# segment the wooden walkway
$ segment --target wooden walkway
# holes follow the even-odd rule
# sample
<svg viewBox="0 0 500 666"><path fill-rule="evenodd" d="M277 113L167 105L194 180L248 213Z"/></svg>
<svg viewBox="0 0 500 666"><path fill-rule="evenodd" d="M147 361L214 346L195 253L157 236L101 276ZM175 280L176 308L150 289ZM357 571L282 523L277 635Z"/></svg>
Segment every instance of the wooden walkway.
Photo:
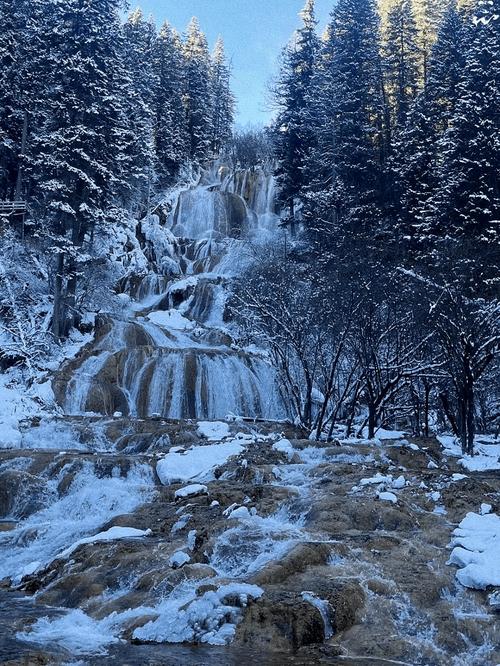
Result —
<svg viewBox="0 0 500 666"><path fill-rule="evenodd" d="M0 201L0 216L6 217L13 216L21 215L25 215L27 211L27 206L26 201Z"/></svg>

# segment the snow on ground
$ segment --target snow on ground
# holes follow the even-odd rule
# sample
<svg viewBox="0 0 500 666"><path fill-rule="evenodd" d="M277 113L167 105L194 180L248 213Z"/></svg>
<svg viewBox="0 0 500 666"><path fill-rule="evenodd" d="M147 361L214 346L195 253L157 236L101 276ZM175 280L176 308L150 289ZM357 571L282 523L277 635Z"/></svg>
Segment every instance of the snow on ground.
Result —
<svg viewBox="0 0 500 666"><path fill-rule="evenodd" d="M197 433L200 437L204 437L211 441L220 441L230 435L230 429L227 423L217 421L213 422L205 421L200 421L198 424Z"/></svg>
<svg viewBox="0 0 500 666"><path fill-rule="evenodd" d="M444 449L444 454L451 457L459 458L459 464L467 470L473 472L500 469L500 441L491 437L480 436L476 437L474 446L475 452L475 456L463 456L460 443L455 437L448 435L442 435L437 437Z"/></svg>
<svg viewBox="0 0 500 666"><path fill-rule="evenodd" d="M396 440L403 439L407 434L405 431L389 430L382 428L378 428L375 433L377 440ZM369 428L365 427L362 432L362 436L366 438L368 437L368 429Z"/></svg>
<svg viewBox="0 0 500 666"><path fill-rule="evenodd" d="M183 452L170 452L161 460L157 464L157 472L162 484L167 485L177 482L187 482L193 480L206 482L214 479L213 469L226 463L230 457L239 455L244 451L244 447L240 441L234 440L216 444L201 446L195 446Z"/></svg>
<svg viewBox="0 0 500 666"><path fill-rule="evenodd" d="M138 538L148 536L152 534L151 529L144 530L128 527L124 527L114 526L107 530L99 533L93 536L82 538L77 541L57 555L55 559L60 559L69 557L79 546L87 544L93 544L99 542L106 542L130 538Z"/></svg>
<svg viewBox="0 0 500 666"><path fill-rule="evenodd" d="M455 575L460 583L466 587L483 590L490 586L500 586L500 515L489 513L482 515L469 512L454 531L451 545L453 549L448 563L457 565L459 569Z"/></svg>

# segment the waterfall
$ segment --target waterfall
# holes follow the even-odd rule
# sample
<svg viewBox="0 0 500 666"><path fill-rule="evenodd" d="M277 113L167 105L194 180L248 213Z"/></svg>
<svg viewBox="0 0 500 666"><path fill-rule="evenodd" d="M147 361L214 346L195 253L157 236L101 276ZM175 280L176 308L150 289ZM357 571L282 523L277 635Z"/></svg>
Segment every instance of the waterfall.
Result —
<svg viewBox="0 0 500 666"><path fill-rule="evenodd" d="M165 228L160 228L158 220L148 219L147 224L156 225L150 255L157 258L148 274L130 276L121 282L120 289L131 298L131 306L122 317L105 316L99 324L95 341L75 360L65 366L53 385L66 414L77 415L89 412L110 415L119 412L127 416L142 418L154 416L177 419L193 418L218 419L231 415L278 420L287 416L275 373L264 354L249 353L235 348L228 323L224 319L230 281L252 262L248 240L276 230L277 217L274 212L274 178L261 169L232 171L218 162L202 175L198 184L179 193Z"/></svg>

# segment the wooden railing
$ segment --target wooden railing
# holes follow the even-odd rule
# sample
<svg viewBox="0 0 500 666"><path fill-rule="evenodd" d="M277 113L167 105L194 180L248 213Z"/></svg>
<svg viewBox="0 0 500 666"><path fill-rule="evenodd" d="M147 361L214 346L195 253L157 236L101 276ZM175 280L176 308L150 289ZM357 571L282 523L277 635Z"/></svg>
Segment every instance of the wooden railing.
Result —
<svg viewBox="0 0 500 666"><path fill-rule="evenodd" d="M26 201L0 201L0 216L25 215L27 211L27 206Z"/></svg>

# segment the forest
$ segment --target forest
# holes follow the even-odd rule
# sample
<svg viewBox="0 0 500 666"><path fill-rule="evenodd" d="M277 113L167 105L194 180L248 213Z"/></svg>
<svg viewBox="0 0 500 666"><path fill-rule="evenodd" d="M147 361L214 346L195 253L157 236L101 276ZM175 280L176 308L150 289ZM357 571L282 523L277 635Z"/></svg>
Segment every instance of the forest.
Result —
<svg viewBox="0 0 500 666"><path fill-rule="evenodd" d="M87 3L5 2L1 6L0 157L0 199L27 202L29 215L3 216L3 364L32 362L81 323L98 284L113 288L102 250L120 217L142 218L152 207L157 194L217 156L230 159L236 168L264 164L276 175L282 233L235 288L231 315L242 322L242 336L267 348L279 369L293 416L319 434L332 432L340 419L351 429L362 408L372 438L378 425L410 424L415 434L428 434L432 428L451 429L471 454L475 431L497 433L500 426L499 185L500 154L498 109L500 105L499 23L497 2L442 3L425 0L375 3L371 0L338 1L324 35L318 34L313 1L307 3L301 15L302 24L282 53L281 70L271 86L275 116L269 128L233 131L235 104L223 42L219 39L212 54L195 18L182 38L167 22L159 29L137 9L121 24L118 0Z"/></svg>
<svg viewBox="0 0 500 666"><path fill-rule="evenodd" d="M239 308L252 334L265 341L283 372L290 397L301 421L331 434L339 418L351 424L360 404L367 409L366 423L373 438L377 425L411 424L415 433L428 435L431 428L450 429L462 442L463 450L473 454L474 431L498 433L500 325L499 292L500 147L499 136L500 79L498 2L445 3L422 0L375 4L367 0L338 1L324 35L318 37L313 2L307 3L302 15L303 24L283 53L281 71L273 90L277 113L272 129L274 162L284 222L295 241L278 247L245 282Z"/></svg>
<svg viewBox="0 0 500 666"><path fill-rule="evenodd" d="M159 20L116 0L0 0L0 663L60 666L252 664L455 666L497 666L500 662L500 137L500 0L330 0L309 0L241 3L231 0L154 4ZM240 123L264 71L272 53L273 75L264 91L266 123ZM187 5L203 13L178 32ZM297 26L286 44L279 37Z"/></svg>

